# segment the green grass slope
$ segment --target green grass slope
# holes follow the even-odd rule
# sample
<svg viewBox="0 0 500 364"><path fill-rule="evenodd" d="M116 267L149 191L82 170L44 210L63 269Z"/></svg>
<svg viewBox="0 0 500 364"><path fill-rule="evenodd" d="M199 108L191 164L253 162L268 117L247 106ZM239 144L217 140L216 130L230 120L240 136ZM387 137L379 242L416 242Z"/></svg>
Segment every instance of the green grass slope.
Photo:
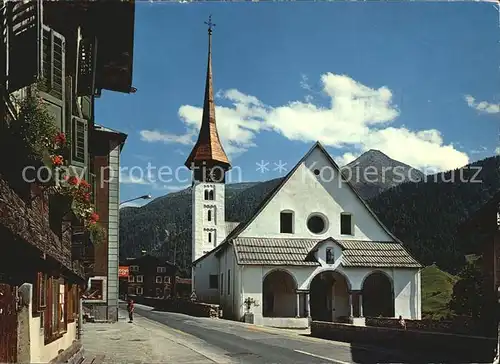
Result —
<svg viewBox="0 0 500 364"><path fill-rule="evenodd" d="M441 270L435 265L431 265L422 269L421 274L422 304L422 314L423 318L436 319L447 318L453 315L448 307L448 304L451 299L454 285L458 278L448 273Z"/></svg>

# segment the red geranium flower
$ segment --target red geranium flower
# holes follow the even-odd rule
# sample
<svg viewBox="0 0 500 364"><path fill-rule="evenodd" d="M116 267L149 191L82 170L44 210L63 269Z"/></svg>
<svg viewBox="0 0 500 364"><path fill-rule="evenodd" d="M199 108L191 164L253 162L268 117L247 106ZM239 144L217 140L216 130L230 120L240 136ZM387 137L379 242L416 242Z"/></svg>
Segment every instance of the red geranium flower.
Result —
<svg viewBox="0 0 500 364"><path fill-rule="evenodd" d="M77 177L73 176L72 176L67 179L69 180L67 180L70 185L78 185L79 183L79 179Z"/></svg>
<svg viewBox="0 0 500 364"><path fill-rule="evenodd" d="M56 144L61 145L67 144L66 143L66 137L64 133L60 132L55 136L55 140Z"/></svg>
<svg viewBox="0 0 500 364"><path fill-rule="evenodd" d="M62 156L55 155L51 157L52 162L54 166L61 166L63 164L63 160Z"/></svg>
<svg viewBox="0 0 500 364"><path fill-rule="evenodd" d="M95 222L94 223L98 221L99 221L99 215L97 213L93 212L90 216L90 218L91 222Z"/></svg>
<svg viewBox="0 0 500 364"><path fill-rule="evenodd" d="M80 186L85 189L86 189L90 188L90 184L85 180L83 178L80 182Z"/></svg>

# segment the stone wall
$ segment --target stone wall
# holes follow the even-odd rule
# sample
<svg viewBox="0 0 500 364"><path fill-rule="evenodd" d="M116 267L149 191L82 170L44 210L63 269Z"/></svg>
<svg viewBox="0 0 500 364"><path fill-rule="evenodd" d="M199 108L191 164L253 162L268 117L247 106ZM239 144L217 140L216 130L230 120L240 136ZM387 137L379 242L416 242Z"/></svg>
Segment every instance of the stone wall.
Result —
<svg viewBox="0 0 500 364"><path fill-rule="evenodd" d="M314 321L311 324L311 335L315 337L345 342L363 344L376 345L380 347L388 347L408 353L415 353L415 358L426 358L426 360L438 361L459 360L459 362L489 362L493 361L496 339L474 336L469 336L443 333L376 327L363 327L337 323Z"/></svg>
<svg viewBox="0 0 500 364"><path fill-rule="evenodd" d="M450 333L466 335L489 336L493 337L496 332L491 332L491 328L495 329L494 325L490 328L485 326L480 323L476 322L469 318L457 318L454 320L405 320L408 330L412 330L430 332L435 332ZM380 318L366 317L365 322L366 326L377 327L391 328L400 329L399 319L395 318Z"/></svg>
<svg viewBox="0 0 500 364"><path fill-rule="evenodd" d="M219 305L196 302L184 299L162 299L145 297L129 295L128 297L132 299L135 303L151 306L158 310L180 313L198 317L205 317L218 318L222 316L222 312Z"/></svg>

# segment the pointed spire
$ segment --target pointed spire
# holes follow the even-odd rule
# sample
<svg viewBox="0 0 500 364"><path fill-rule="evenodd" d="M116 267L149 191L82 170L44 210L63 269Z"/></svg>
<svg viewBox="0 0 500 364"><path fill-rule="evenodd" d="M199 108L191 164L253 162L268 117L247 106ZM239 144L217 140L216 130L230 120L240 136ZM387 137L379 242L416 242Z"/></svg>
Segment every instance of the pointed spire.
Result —
<svg viewBox="0 0 500 364"><path fill-rule="evenodd" d="M230 165L229 161L220 141L216 125L215 105L214 98L212 72L212 35L214 24L211 19L211 14L208 21L204 23L208 25L208 58L205 91L202 120L198 139L185 164L189 169L193 164L201 164L204 162L208 165L220 165L229 169Z"/></svg>

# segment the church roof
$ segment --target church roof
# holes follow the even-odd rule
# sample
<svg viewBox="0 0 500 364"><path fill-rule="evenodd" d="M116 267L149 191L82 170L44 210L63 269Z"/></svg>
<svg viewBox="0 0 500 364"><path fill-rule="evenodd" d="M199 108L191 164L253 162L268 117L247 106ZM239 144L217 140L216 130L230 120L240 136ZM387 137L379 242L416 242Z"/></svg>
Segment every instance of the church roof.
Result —
<svg viewBox="0 0 500 364"><path fill-rule="evenodd" d="M264 238L235 238L233 242L238 264L253 265L311 266L320 265L317 261L313 260L310 255L324 239ZM341 265L345 267L363 267L380 268L387 267L420 268L421 266L404 248L401 244L392 242L379 242L355 240L336 240L328 237L342 248L343 252Z"/></svg>
<svg viewBox="0 0 500 364"><path fill-rule="evenodd" d="M229 168L230 164L219 137L216 124L215 105L214 99L213 84L211 54L211 44L212 24L210 19L208 32L209 36L208 58L206 80L205 93L202 120L198 139L185 163L186 167L191 168L193 164L202 164L204 161L207 165L214 164L220 164Z"/></svg>

